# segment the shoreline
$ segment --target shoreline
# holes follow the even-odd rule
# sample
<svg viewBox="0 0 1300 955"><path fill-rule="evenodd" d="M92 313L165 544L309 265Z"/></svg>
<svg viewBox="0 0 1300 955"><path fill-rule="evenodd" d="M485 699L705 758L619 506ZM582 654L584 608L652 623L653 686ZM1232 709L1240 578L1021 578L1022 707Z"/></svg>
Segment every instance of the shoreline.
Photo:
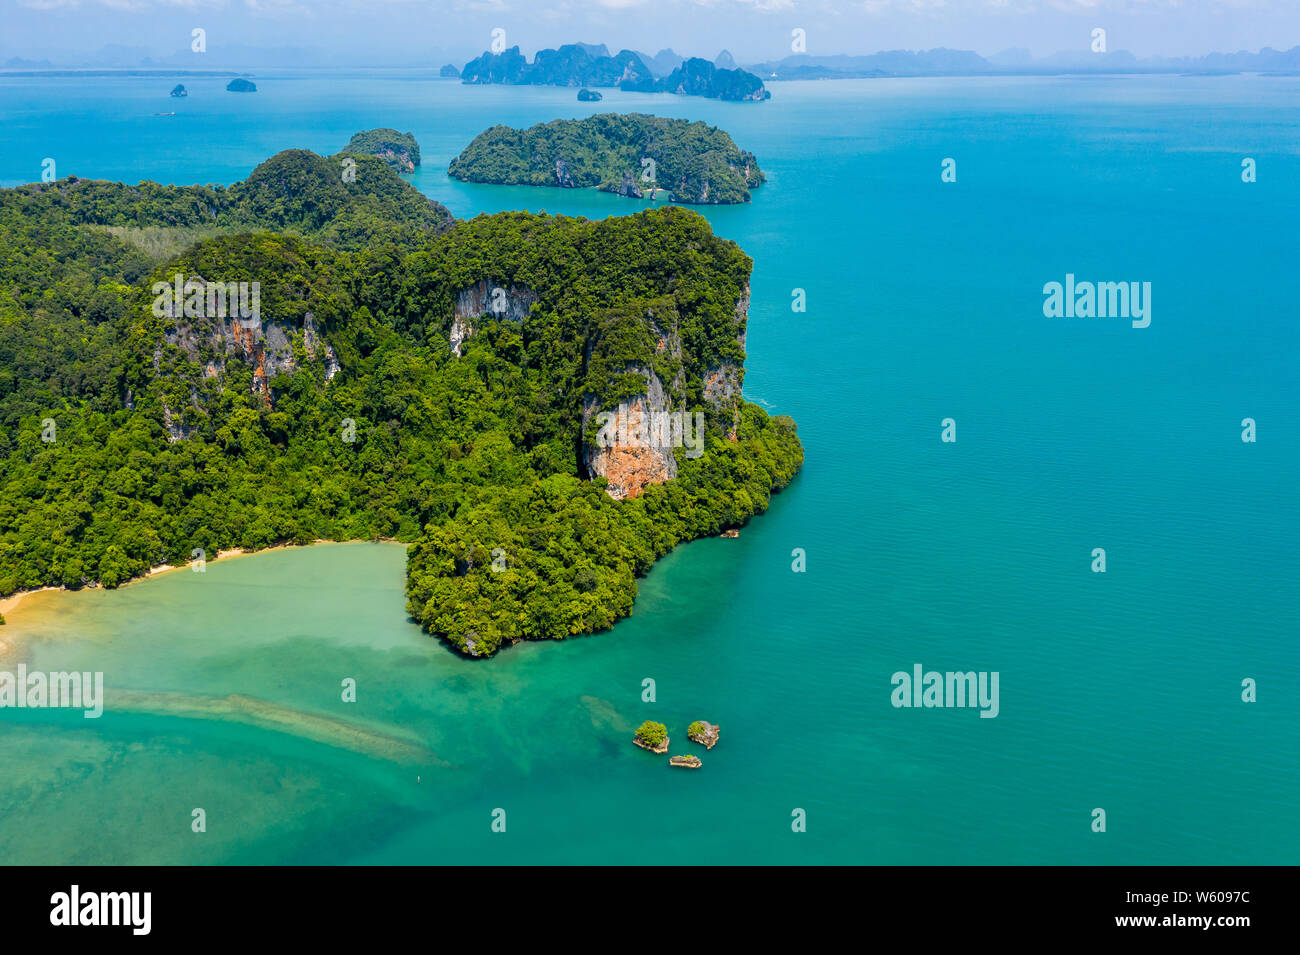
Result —
<svg viewBox="0 0 1300 955"><path fill-rule="evenodd" d="M27 597L45 592L57 592L74 593L103 588L96 584L94 588L87 586L74 591L62 585L56 586L51 585L38 588L17 591L0 599L0 614L7 619L6 625L0 628L0 663L17 654L19 647L18 639L7 635L8 627L12 625L13 615L19 612ZM305 544L287 543L254 550L239 548L219 550L214 560L233 559L302 547L303 548L324 544L371 543L367 540L341 541L318 539ZM191 568L194 561L179 565L164 564L155 566L123 583L117 590L173 572ZM383 538L372 542L387 543L402 543L394 539Z"/></svg>

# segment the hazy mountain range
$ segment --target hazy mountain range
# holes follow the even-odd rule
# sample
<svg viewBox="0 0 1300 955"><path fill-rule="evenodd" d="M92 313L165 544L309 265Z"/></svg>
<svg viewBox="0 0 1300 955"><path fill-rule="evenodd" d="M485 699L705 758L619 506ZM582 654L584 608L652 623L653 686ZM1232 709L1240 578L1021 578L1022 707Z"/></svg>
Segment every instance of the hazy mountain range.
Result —
<svg viewBox="0 0 1300 955"><path fill-rule="evenodd" d="M971 51L940 48L921 51L895 50L863 55L792 55L779 60L739 64L726 49L711 60L718 69L742 68L765 80L789 80L892 76L1087 73L1300 72L1300 46L1281 51L1266 47L1256 52L1211 53L1199 56L1141 58L1122 50L1103 53L1071 51L1035 58L1028 50L1014 48L986 57ZM221 51L199 56L187 50L164 56L150 55L148 49L114 44L88 55L32 58L19 55L0 60L0 69L29 71L94 68L177 70L287 68L341 68L345 66L380 66L435 69L447 62L464 63L463 53L453 50L436 50L420 61L374 62L364 59L353 61L312 48L282 47L222 46ZM634 50L655 78L665 78L687 59L670 48L652 54ZM595 58L611 55L604 44L576 43Z"/></svg>

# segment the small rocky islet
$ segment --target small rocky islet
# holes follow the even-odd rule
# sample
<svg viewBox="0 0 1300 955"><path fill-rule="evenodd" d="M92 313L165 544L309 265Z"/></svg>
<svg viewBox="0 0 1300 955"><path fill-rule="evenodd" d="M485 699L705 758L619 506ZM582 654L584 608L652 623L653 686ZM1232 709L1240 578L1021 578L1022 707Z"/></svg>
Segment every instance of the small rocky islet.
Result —
<svg viewBox="0 0 1300 955"><path fill-rule="evenodd" d="M660 754L667 752L669 741L666 724L646 720L637 730L633 739L634 744L643 749Z"/></svg>
<svg viewBox="0 0 1300 955"><path fill-rule="evenodd" d="M690 740L711 750L718 741L720 730L719 726L705 721L695 721L687 728L687 735Z"/></svg>
<svg viewBox="0 0 1300 955"><path fill-rule="evenodd" d="M636 731L633 741L638 747L657 754L667 753L670 741L666 725L662 723L646 720ZM711 750L717 743L720 733L720 726L698 719L689 725L687 731L688 739ZM692 755L677 755L670 757L669 765L676 768L686 768L697 769L702 766L702 758Z"/></svg>

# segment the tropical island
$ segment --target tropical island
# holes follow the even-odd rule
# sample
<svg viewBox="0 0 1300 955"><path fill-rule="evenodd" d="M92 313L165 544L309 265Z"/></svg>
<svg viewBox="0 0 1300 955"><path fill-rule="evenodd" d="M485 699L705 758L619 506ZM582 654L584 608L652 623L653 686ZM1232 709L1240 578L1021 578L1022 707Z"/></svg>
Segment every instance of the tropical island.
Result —
<svg viewBox="0 0 1300 955"><path fill-rule="evenodd" d="M647 720L638 727L633 739L634 745L658 754L666 753L670 742L665 724Z"/></svg>
<svg viewBox="0 0 1300 955"><path fill-rule="evenodd" d="M665 92L735 101L761 101L771 97L760 78L742 69L723 69L703 57L683 60L666 76L658 76L638 53L625 49L611 56L605 46L577 43L538 51L530 64L517 45L498 53L486 51L461 69L462 84L485 84L575 86L587 88L615 87L631 92Z"/></svg>
<svg viewBox="0 0 1300 955"><path fill-rule="evenodd" d="M186 88L183 84L178 84L169 92L171 97L179 98L188 96L188 92Z"/></svg>
<svg viewBox="0 0 1300 955"><path fill-rule="evenodd" d="M227 91L238 92L257 92L257 87L253 82L242 78L237 78L230 81L226 87Z"/></svg>
<svg viewBox="0 0 1300 955"><path fill-rule="evenodd" d="M702 761L699 756L689 755L679 755L670 757L669 763L671 767L697 769L702 766Z"/></svg>
<svg viewBox="0 0 1300 955"><path fill-rule="evenodd" d="M521 130L496 125L480 134L449 165L449 175L461 181L577 188L592 187L637 199L658 188L668 189L677 202L704 204L744 203L751 200L750 190L766 181L753 154L739 149L727 133L704 123L639 114L604 113L577 120L557 120Z"/></svg>
<svg viewBox="0 0 1300 955"><path fill-rule="evenodd" d="M670 206L598 221L515 212L457 221L373 155L279 152L232 186L131 185L73 177L0 190L0 596L42 587L116 587L161 565L183 565L197 555L327 540L390 539L408 544L406 607L412 618L458 653L484 658L519 640L562 639L606 629L631 611L640 575L677 544L745 523L791 480L803 461L795 424L741 398L751 259L691 210ZM640 414L701 416L692 445L602 441L602 418ZM341 157L356 164L353 182L339 175Z"/></svg>
<svg viewBox="0 0 1300 955"><path fill-rule="evenodd" d="M578 102L598 102L603 100L603 94L597 91L590 90L584 87L578 91L577 98Z"/></svg>
<svg viewBox="0 0 1300 955"><path fill-rule="evenodd" d="M395 171L401 173L412 173L420 164L420 151L418 143L412 133L402 133L390 128L379 128L355 133L341 152L345 154L375 156L383 160Z"/></svg>

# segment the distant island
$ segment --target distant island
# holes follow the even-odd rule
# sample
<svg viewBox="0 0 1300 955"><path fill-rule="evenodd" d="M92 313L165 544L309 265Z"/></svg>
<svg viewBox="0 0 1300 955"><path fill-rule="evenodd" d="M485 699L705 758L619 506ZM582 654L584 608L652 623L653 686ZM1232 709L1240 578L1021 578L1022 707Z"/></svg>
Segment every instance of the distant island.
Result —
<svg viewBox="0 0 1300 955"><path fill-rule="evenodd" d="M576 96L579 102L597 102L603 100L603 94L597 91L593 91L586 88L581 88Z"/></svg>
<svg viewBox="0 0 1300 955"><path fill-rule="evenodd" d="M791 55L782 59L748 65L748 69L765 79L800 80L934 76L1105 74L1161 74L1222 75L1240 71L1258 71L1290 76L1300 70L1300 45L1283 52L1266 47L1256 52L1214 53L1198 56L1140 58L1122 49L1097 54L1086 49L1067 51L1036 58L1027 49L1011 48L986 58L972 51L941 48L926 50L889 50L866 55Z"/></svg>
<svg viewBox="0 0 1300 955"><path fill-rule="evenodd" d="M410 133L402 133L390 128L377 128L356 133L340 153L346 154L374 156L383 160L395 171L401 173L412 173L420 164L420 149L415 137Z"/></svg>
<svg viewBox="0 0 1300 955"><path fill-rule="evenodd" d="M226 90L234 92L256 92L257 88L255 84L247 79L237 78L230 81L227 85Z"/></svg>
<svg viewBox="0 0 1300 955"><path fill-rule="evenodd" d="M628 49L610 57L606 47L578 43L538 51L531 65L516 46L499 53L486 52L465 65L460 74L464 84L546 85L606 88L613 87L632 92L668 92L683 95L695 95L731 101L761 101L771 97L758 76L740 69L721 69L707 59L693 58L683 61L665 76L658 76L638 54Z"/></svg>
<svg viewBox="0 0 1300 955"><path fill-rule="evenodd" d="M499 184L518 184L572 188L594 188L639 199L659 188L668 190L675 201L696 204L726 204L750 202L750 191L766 181L753 154L739 149L727 133L704 123L639 114L604 113L577 120L557 120L522 130L495 125L478 136L450 164L449 175L463 181Z"/></svg>
<svg viewBox="0 0 1300 955"><path fill-rule="evenodd" d="M185 97L189 94L183 84L177 84L170 92L171 97Z"/></svg>
<svg viewBox="0 0 1300 955"><path fill-rule="evenodd" d="M443 78L459 78L461 74L459 69L453 64L445 64L440 69L439 76Z"/></svg>

